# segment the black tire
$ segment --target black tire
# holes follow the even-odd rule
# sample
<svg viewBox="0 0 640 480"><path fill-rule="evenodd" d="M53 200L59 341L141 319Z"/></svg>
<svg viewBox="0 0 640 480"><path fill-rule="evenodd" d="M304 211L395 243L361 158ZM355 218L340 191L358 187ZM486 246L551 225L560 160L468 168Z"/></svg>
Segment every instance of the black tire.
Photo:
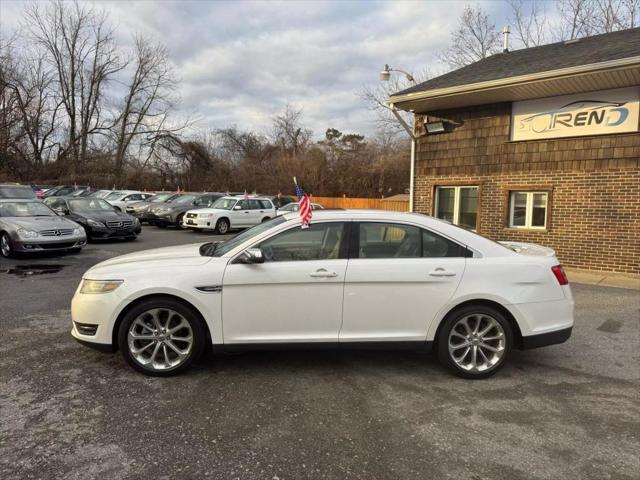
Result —
<svg viewBox="0 0 640 480"><path fill-rule="evenodd" d="M229 221L227 219L223 218L218 220L216 224L215 231L218 234L225 234L229 233L230 227Z"/></svg>
<svg viewBox="0 0 640 480"><path fill-rule="evenodd" d="M266 217L262 219L262 222L266 222L266 221L270 220L270 217Z"/></svg>
<svg viewBox="0 0 640 480"><path fill-rule="evenodd" d="M483 379L492 376L502 368L507 360L513 347L514 341L513 331L510 323L501 312L494 308L482 305L470 305L451 312L444 320L437 339L437 355L440 362L457 376L468 379ZM486 321L480 324L479 331L487 327L491 319L498 323L502 330L502 340L491 340L493 347L502 347L501 355L495 363L487 367L487 362L483 361L485 370L470 371L464 368L455 361L449 347L449 338L453 328L468 317L479 319L478 322ZM488 335L495 336L499 329L495 327L487 334L487 338L492 338ZM473 353L474 347L479 353L480 347L476 345L470 345L469 355ZM460 342L469 342L468 338ZM466 361L467 356L461 358Z"/></svg>
<svg viewBox="0 0 640 480"><path fill-rule="evenodd" d="M0 235L0 242L6 243L5 244L8 249L8 251L7 252L6 247L4 251L0 247L0 255L3 257L7 258L11 258L15 256L15 254L13 248L13 244L10 237L8 233L4 232Z"/></svg>
<svg viewBox="0 0 640 480"><path fill-rule="evenodd" d="M179 214L176 219L175 226L177 229L182 229L182 224L184 216L184 214Z"/></svg>
<svg viewBox="0 0 640 480"><path fill-rule="evenodd" d="M191 307L183 303L170 298L156 297L139 303L128 311L120 324L118 332L118 346L126 362L137 371L145 375L163 377L176 375L188 369L191 364L202 355L205 349L206 339L205 327L199 314ZM128 332L133 322L143 313L156 308L161 309L170 309L180 314L189 324L192 330L193 342L192 348L187 357L177 366L163 370L149 369L135 359L129 349L128 340Z"/></svg>

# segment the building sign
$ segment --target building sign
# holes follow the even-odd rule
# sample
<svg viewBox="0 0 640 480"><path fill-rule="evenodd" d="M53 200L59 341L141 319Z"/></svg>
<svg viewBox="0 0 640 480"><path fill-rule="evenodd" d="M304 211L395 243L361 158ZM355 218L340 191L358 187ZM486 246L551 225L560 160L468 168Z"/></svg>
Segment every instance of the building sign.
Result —
<svg viewBox="0 0 640 480"><path fill-rule="evenodd" d="M515 141L621 133L639 131L640 87L618 89L516 102L512 103L511 140Z"/></svg>

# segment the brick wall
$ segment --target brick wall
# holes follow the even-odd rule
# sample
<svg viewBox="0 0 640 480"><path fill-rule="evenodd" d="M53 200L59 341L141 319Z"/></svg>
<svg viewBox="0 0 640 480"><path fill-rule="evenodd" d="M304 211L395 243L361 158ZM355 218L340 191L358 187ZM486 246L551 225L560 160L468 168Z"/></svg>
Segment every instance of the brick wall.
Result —
<svg viewBox="0 0 640 480"><path fill-rule="evenodd" d="M445 118L460 123L452 132L420 137L416 154L415 211L433 214L433 192L437 185L479 185L478 232L495 240L514 240L538 243L555 249L561 261L567 266L579 268L640 274L640 133L520 142L509 142L510 103L433 113L428 116ZM546 231L508 228L509 191L533 189L549 191L548 221ZM416 125L421 126L425 116L416 115Z"/></svg>

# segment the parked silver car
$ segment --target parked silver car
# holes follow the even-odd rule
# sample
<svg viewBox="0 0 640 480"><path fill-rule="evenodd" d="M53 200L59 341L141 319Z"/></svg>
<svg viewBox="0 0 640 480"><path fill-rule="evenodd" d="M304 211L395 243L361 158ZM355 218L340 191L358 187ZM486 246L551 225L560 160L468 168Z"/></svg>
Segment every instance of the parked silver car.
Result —
<svg viewBox="0 0 640 480"><path fill-rule="evenodd" d="M86 243L86 235L84 229L76 223L58 215L48 207L38 200L0 200L0 254L4 257L10 257L17 252L58 251L79 251Z"/></svg>

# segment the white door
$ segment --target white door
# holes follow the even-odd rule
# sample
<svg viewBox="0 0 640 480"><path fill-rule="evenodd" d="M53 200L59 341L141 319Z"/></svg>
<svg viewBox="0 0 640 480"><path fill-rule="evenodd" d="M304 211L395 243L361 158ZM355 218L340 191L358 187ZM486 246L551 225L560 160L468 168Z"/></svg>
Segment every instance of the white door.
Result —
<svg viewBox="0 0 640 480"><path fill-rule="evenodd" d="M229 213L232 228L244 228L252 226L251 218L251 212L250 207L249 200L239 200L233 208Z"/></svg>
<svg viewBox="0 0 640 480"><path fill-rule="evenodd" d="M230 263L226 268L223 281L222 308L224 342L231 344L254 343L337 342L342 318L342 296L347 263L344 239L345 224L341 222L314 223L307 229L295 227L262 241L258 247L262 250L265 260L263 264L250 264Z"/></svg>
<svg viewBox="0 0 640 480"><path fill-rule="evenodd" d="M439 311L453 295L464 273L466 249L447 239L415 226L400 224L371 222L354 225L359 234L357 252L353 248L346 275L344 296L343 323L340 333L340 342L387 341L425 341L429 325Z"/></svg>

